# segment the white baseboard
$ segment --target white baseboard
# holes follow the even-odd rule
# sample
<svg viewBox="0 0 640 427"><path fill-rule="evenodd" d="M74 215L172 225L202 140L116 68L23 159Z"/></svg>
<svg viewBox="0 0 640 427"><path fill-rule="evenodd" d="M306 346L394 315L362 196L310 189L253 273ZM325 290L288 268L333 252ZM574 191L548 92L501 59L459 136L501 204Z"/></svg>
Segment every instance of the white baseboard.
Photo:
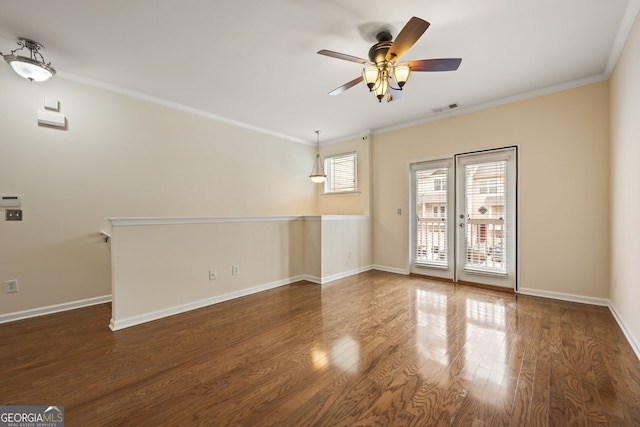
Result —
<svg viewBox="0 0 640 427"><path fill-rule="evenodd" d="M640 342L633 334L630 329L626 327L625 323L615 308L612 302L609 303L609 308L614 318L618 324L637 357L640 362Z"/></svg>
<svg viewBox="0 0 640 427"><path fill-rule="evenodd" d="M290 284L304 279L303 275L273 282L213 297L163 309L152 312L117 320L111 319L109 326L112 331L115 331L178 314L212 305L218 303L249 295Z"/></svg>
<svg viewBox="0 0 640 427"><path fill-rule="evenodd" d="M56 313L104 303L111 302L113 296L109 295L91 298L43 307L21 311L10 313L0 315L0 323L4 323L9 322Z"/></svg>
<svg viewBox="0 0 640 427"><path fill-rule="evenodd" d="M324 276L320 279L319 284L324 284L340 279L345 278L357 274L371 270L374 267L370 266L361 267L356 269L351 270L328 276Z"/></svg>
<svg viewBox="0 0 640 427"><path fill-rule="evenodd" d="M372 270L374 266L366 266L332 275L320 277L316 276L306 275L302 276L299 280L305 280L313 283L322 285L340 279L364 272Z"/></svg>
<svg viewBox="0 0 640 427"><path fill-rule="evenodd" d="M394 267L390 267L379 265L372 265L371 268L372 269L386 272L399 274L404 275L408 275L409 271L405 269L396 268Z"/></svg>
<svg viewBox="0 0 640 427"><path fill-rule="evenodd" d="M542 290L527 288L520 288L518 291L519 294L534 296L579 303L602 306L609 306L609 300L604 298L598 298L564 293Z"/></svg>
<svg viewBox="0 0 640 427"><path fill-rule="evenodd" d="M322 282L322 278L316 276L308 275L303 275L299 280L303 280L311 282L317 284L321 284Z"/></svg>

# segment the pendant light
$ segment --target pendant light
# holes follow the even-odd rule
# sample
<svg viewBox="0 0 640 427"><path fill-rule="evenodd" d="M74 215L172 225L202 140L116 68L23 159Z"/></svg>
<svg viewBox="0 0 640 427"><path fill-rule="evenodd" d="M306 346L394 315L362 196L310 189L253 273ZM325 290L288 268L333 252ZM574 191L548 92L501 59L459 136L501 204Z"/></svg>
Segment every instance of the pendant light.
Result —
<svg viewBox="0 0 640 427"><path fill-rule="evenodd" d="M320 131L316 130L315 132L317 136L317 151L312 171L309 177L314 183L323 183L326 179L326 175L322 164L322 160L320 156L319 149L319 135Z"/></svg>
<svg viewBox="0 0 640 427"><path fill-rule="evenodd" d="M3 56L5 60L13 69L19 75L31 81L44 81L55 75L56 71L50 65L50 63L45 63L45 59L40 52L42 45L35 41L24 38L19 38L18 41L19 48L12 50L11 53ZM15 53L27 48L29 52L29 56L20 56Z"/></svg>

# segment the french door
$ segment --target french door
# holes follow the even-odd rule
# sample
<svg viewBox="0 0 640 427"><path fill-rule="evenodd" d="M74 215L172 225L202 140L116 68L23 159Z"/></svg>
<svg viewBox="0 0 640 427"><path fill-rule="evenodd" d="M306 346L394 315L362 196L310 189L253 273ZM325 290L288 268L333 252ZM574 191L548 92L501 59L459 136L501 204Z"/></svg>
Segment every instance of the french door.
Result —
<svg viewBox="0 0 640 427"><path fill-rule="evenodd" d="M411 272L435 277L516 289L516 191L517 171L516 147L477 153L457 155L448 159L411 164Z"/></svg>

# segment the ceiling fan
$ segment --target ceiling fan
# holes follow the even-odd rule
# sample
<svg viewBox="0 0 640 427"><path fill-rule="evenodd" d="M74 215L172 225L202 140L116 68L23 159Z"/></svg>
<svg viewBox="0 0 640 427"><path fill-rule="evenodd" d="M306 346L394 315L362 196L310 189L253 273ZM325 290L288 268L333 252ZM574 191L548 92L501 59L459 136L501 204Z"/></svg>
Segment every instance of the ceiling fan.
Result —
<svg viewBox="0 0 640 427"><path fill-rule="evenodd" d="M392 42L392 34L384 28L376 36L377 42L369 49L368 60L350 55L328 50L319 50L318 54L358 63L365 64L362 75L330 92L329 95L337 95L365 80L370 91L374 92L379 101L386 97L388 102L393 99L393 92L401 90L407 81L411 71L452 71L457 70L462 60L461 58L447 58L415 60L396 64L398 58L411 48L427 29L431 23L416 17L412 17L397 35L396 39Z"/></svg>

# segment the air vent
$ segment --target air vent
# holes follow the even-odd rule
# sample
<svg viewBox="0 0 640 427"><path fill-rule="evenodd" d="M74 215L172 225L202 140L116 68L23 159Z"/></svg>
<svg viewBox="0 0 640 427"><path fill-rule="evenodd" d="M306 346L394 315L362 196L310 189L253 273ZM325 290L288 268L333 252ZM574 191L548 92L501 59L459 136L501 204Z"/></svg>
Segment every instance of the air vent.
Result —
<svg viewBox="0 0 640 427"><path fill-rule="evenodd" d="M456 102L457 103L452 103L442 107L433 108L432 111L435 113L439 113L451 110L459 107L461 105L460 104Z"/></svg>

